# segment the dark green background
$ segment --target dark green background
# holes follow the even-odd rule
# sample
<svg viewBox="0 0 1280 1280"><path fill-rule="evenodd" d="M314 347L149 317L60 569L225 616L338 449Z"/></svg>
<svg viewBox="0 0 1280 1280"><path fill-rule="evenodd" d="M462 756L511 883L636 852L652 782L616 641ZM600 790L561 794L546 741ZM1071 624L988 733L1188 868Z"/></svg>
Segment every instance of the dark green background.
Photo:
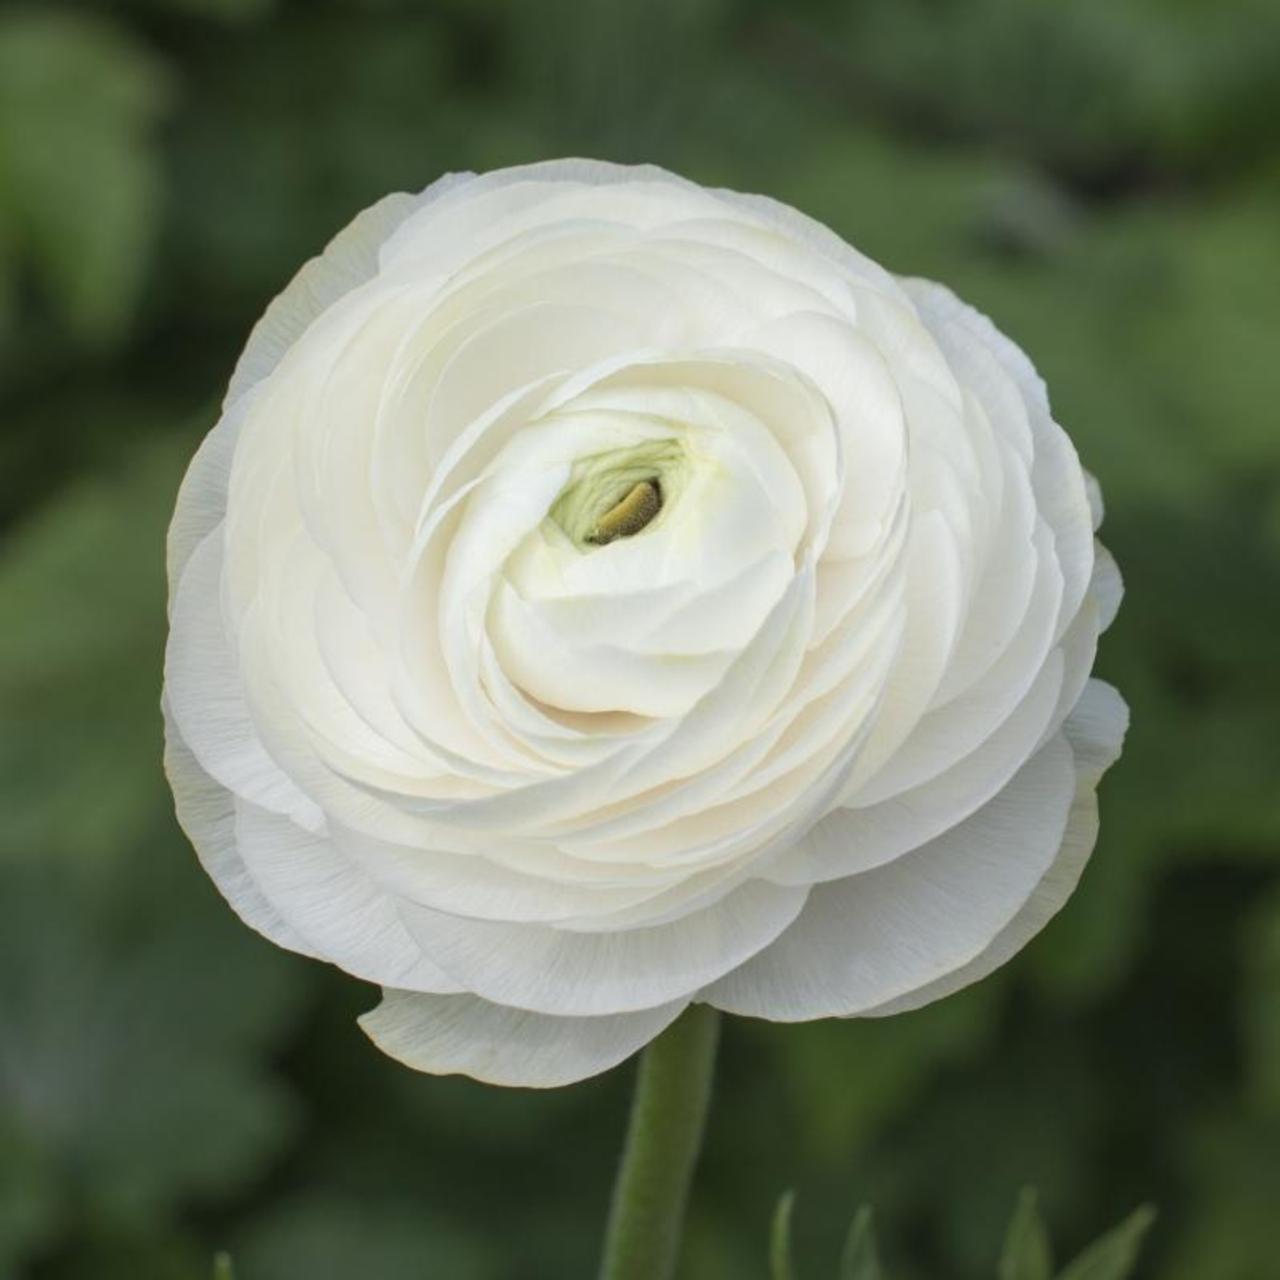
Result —
<svg viewBox="0 0 1280 1280"><path fill-rule="evenodd" d="M537 1095L415 1075L378 1056L353 1023L376 992L338 972L275 950L237 923L202 875L174 823L159 766L163 532L177 483L252 320L298 265L366 203L442 173L575 153L665 163L699 180L764 191L802 207L896 270L943 277L1027 347L1109 502L1105 534L1126 576L1129 594L1100 662L1134 708L1129 748L1103 788L1103 839L1080 892L1044 935L994 980L923 1012L886 1022L727 1026L720 1087L691 1220L686 1278L764 1277L766 1220L781 1189L798 1188L797 1244L806 1280L832 1277L839 1238L857 1201L873 1200L896 1277L964 1280L987 1276L1018 1186L1034 1182L1066 1254L1145 1198L1163 1210L1141 1275L1166 1280L1267 1280L1280 1274L1280 414L1280 6L1260 0L867 0L595 0L364 0L106 0L0 9L0 1276L48 1280L205 1280L215 1247L233 1249L241 1280L513 1280L590 1275L632 1069L569 1090Z"/></svg>

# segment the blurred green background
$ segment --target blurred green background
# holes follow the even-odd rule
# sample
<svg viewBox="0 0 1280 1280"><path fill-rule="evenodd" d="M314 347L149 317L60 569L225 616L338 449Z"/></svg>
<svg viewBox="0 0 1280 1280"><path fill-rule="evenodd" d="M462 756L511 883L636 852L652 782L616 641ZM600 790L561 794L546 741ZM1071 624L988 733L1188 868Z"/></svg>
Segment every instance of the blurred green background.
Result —
<svg viewBox="0 0 1280 1280"><path fill-rule="evenodd" d="M729 1026L683 1275L700 1280L763 1277L768 1214L784 1186L798 1189L797 1250L807 1280L829 1277L855 1203L874 1201L888 1260L903 1280L988 1278L1004 1221L1022 1183L1035 1183L1065 1254L1147 1198L1163 1211L1140 1275L1161 1280L1266 1280L1280 1273L1280 142L1280 5L1262 0L861 0L436 0L108 0L0 8L0 1277L52 1280L206 1280L215 1248L233 1250L240 1280L532 1280L591 1275L632 1071L544 1095L417 1076L378 1056L353 1024L376 992L335 971L275 950L237 923L203 876L175 825L159 766L163 533L178 481L253 319L296 267L365 204L443 173L574 153L668 164L699 180L767 192L804 208L898 271L943 277L1027 346L1109 502L1105 533L1127 577L1128 598L1100 662L1134 707L1128 751L1103 788L1103 839L1078 895L1038 941L994 980L917 1014L885 1022Z"/></svg>

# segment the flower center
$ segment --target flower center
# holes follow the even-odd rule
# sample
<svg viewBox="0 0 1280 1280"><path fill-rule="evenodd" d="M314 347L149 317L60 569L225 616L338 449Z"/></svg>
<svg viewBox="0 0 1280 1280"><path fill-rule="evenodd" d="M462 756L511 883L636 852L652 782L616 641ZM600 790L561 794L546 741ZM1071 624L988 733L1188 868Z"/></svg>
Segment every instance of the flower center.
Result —
<svg viewBox="0 0 1280 1280"><path fill-rule="evenodd" d="M571 477L550 508L548 518L581 551L590 551L641 533L674 508L691 477L691 459L682 441L671 437L661 437L579 458L574 465Z"/></svg>
<svg viewBox="0 0 1280 1280"><path fill-rule="evenodd" d="M604 545L619 538L632 536L645 528L661 509L662 497L660 484L656 477L638 482L617 502L600 516L592 533L588 535L587 541L597 545Z"/></svg>

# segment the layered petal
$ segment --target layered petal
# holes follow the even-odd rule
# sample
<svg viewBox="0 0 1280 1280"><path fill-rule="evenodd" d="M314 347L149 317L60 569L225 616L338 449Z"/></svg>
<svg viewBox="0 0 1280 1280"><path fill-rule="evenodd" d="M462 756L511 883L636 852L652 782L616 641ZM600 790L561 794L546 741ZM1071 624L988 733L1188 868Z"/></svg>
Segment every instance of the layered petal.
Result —
<svg viewBox="0 0 1280 1280"><path fill-rule="evenodd" d="M977 957L1024 907L1062 847L1076 789L1076 773L1069 744L1060 736L1035 756L991 802L943 836L883 866L826 885L812 893L797 922L770 947L703 992L702 998L726 1011L787 1022L859 1014L939 980Z"/></svg>

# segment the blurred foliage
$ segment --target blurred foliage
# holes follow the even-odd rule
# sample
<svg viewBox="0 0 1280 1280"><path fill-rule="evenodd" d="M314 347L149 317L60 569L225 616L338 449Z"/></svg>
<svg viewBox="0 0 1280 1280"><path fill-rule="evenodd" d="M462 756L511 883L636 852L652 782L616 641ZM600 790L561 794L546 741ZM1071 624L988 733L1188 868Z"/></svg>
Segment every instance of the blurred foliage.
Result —
<svg viewBox="0 0 1280 1280"><path fill-rule="evenodd" d="M996 1268L996 1280L1055 1280L1107 1280L1127 1280L1134 1272L1142 1242L1156 1215L1148 1206L1138 1210L1086 1248L1061 1271L1054 1271L1050 1242L1032 1190L1024 1188L1009 1226ZM886 1280L875 1237L872 1209L864 1205L855 1215L841 1253L838 1280ZM770 1280L800 1280L793 1256L792 1227L795 1193L787 1192L779 1201L773 1220L770 1242Z"/></svg>
<svg viewBox="0 0 1280 1280"><path fill-rule="evenodd" d="M25 266L38 277L49 300L60 312L69 336L97 342L117 337L131 319L158 215L161 179L159 158L151 145L152 126L163 103L167 81L160 60L114 26L82 16L44 9L6 14L0 22L0 257L0 318L11 316Z"/></svg>
<svg viewBox="0 0 1280 1280"><path fill-rule="evenodd" d="M830 1275L854 1199L878 1205L895 1280L987 1278L1011 1201L1033 1181L1070 1257L1127 1205L1151 1199L1164 1213L1134 1276L1149 1280L1260 1280L1274 1274L1280 1179L1280 439L1280 6L1268 0L524 0L36 0L0 7L0 1143L0 1276L48 1280L207 1280L215 1251L228 1248L239 1280L433 1277L511 1280L590 1274L624 1116L629 1070L546 1096L415 1076L376 1054L352 1024L375 992L333 971L274 950L238 924L199 871L174 824L159 767L158 682L164 631L163 532L178 480L251 321L300 262L366 203L444 172L574 153L666 163L700 180L770 192L811 212L899 271L944 277L1028 347L1109 503L1106 536L1126 574L1129 596L1100 663L1134 706L1128 752L1103 789L1103 838L1079 894L1022 958L981 987L897 1020L788 1027L733 1020L687 1241L689 1280L764 1278L766 1221L780 1185L798 1186L806 1210L793 1244L798 1275Z"/></svg>

